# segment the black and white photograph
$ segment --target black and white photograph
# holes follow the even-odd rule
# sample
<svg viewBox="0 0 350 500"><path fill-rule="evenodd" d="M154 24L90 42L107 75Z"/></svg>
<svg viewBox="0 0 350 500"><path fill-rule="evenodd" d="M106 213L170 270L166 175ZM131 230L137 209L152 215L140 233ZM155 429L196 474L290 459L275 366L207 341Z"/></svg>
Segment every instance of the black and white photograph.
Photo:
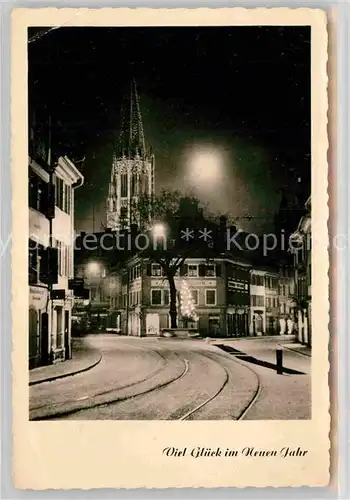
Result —
<svg viewBox="0 0 350 500"><path fill-rule="evenodd" d="M311 373L313 338L311 276L311 26L256 26L28 27L28 191L29 215L28 272L29 297L28 332L29 420L67 420L308 420L312 418ZM289 449L285 453L303 453L300 449Z"/></svg>
<svg viewBox="0 0 350 500"><path fill-rule="evenodd" d="M333 271L329 253L344 241L329 235L334 174L330 168L332 116L328 93L334 86L326 15L321 9L241 9L19 8L12 14L11 127L12 211L12 351L13 471L15 487L32 490L175 488L323 487L329 483L330 471L332 382L330 378L330 278Z"/></svg>

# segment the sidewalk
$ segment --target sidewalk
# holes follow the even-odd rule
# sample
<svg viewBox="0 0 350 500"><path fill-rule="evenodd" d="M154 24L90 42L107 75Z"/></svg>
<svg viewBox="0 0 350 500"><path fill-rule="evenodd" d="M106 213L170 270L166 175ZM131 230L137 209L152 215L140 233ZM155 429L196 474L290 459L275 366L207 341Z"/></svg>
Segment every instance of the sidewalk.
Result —
<svg viewBox="0 0 350 500"><path fill-rule="evenodd" d="M291 350L300 354L302 354L306 356L311 357L311 348L305 345L295 342L280 341L279 344L282 347L286 349Z"/></svg>
<svg viewBox="0 0 350 500"><path fill-rule="evenodd" d="M40 367L29 371L29 386L34 385L66 377L89 370L98 364L101 360L102 356L100 351L93 349L87 345L83 338L72 338L72 359L52 365Z"/></svg>
<svg viewBox="0 0 350 500"><path fill-rule="evenodd" d="M216 346L227 352L239 361L252 369L259 376L259 393L256 401L243 419L247 420L288 420L293 419L300 420L311 419L311 358L306 355L302 355L297 351L289 347L296 344L288 343L284 346L282 338L268 339L260 337L260 341L254 342L245 339L232 341L223 340L216 342ZM277 374L276 367L276 350L283 348L283 374Z"/></svg>

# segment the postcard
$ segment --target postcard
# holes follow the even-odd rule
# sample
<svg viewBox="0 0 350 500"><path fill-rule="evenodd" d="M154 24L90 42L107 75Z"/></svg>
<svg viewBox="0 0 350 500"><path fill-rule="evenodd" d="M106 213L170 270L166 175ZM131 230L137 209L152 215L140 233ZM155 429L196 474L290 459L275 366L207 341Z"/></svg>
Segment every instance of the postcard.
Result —
<svg viewBox="0 0 350 500"><path fill-rule="evenodd" d="M41 9L14 9L12 17L12 165L13 187L13 473L17 489L44 489L327 486L330 479L329 309L327 84L327 15L318 9Z"/></svg>

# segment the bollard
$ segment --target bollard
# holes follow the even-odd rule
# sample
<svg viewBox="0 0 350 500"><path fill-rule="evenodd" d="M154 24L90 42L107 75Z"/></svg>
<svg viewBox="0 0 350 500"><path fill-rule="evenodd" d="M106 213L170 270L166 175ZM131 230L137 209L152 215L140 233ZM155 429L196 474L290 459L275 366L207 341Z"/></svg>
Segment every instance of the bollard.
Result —
<svg viewBox="0 0 350 500"><path fill-rule="evenodd" d="M281 349L277 349L276 352L276 368L277 374L283 374L283 350Z"/></svg>

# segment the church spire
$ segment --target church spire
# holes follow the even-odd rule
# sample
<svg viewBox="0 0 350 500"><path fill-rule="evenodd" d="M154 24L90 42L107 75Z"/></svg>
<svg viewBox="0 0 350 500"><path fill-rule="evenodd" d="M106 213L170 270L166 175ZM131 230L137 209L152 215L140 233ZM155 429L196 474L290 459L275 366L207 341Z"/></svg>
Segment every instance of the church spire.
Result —
<svg viewBox="0 0 350 500"><path fill-rule="evenodd" d="M136 84L135 80L133 78L130 83L130 88L124 99L121 112L121 123L119 140L117 148L117 157L122 157L124 156L131 159L138 155L143 159L146 155L146 151L143 127L142 118Z"/></svg>
<svg viewBox="0 0 350 500"><path fill-rule="evenodd" d="M141 222L136 208L141 195L152 196L155 192L155 159L153 153L146 151L142 120L135 80L131 80L129 89L122 104L121 123L119 139L116 150L113 156L110 183L107 198L107 227L114 231L129 227L133 224Z"/></svg>

